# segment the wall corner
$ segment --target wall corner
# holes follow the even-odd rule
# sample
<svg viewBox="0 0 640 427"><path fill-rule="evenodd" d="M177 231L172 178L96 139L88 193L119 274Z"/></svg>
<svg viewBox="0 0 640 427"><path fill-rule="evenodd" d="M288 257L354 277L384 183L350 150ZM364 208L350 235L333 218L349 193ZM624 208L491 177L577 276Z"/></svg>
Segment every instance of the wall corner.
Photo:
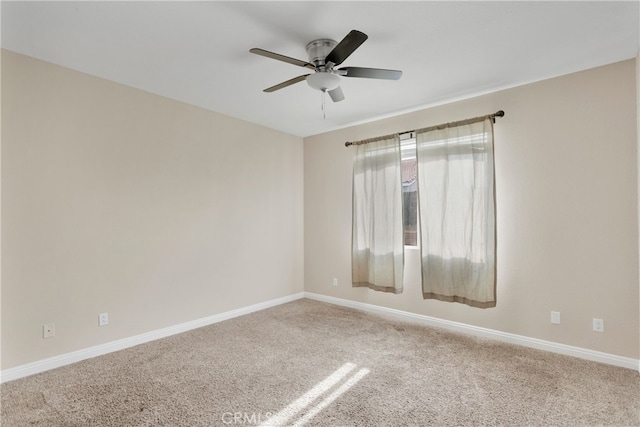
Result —
<svg viewBox="0 0 640 427"><path fill-rule="evenodd" d="M638 208L637 206L638 214L638 250L639 264L638 287L639 308L640 306L640 38L639 41L639 47L636 56L636 122L637 126L636 137L637 142L636 146L637 158L636 166L637 170L637 198ZM638 365L638 371L640 374L640 362ZM638 353L640 357L640 343L639 345ZM640 24L640 15L639 17L639 26ZM640 333L640 324L639 326L639 335Z"/></svg>

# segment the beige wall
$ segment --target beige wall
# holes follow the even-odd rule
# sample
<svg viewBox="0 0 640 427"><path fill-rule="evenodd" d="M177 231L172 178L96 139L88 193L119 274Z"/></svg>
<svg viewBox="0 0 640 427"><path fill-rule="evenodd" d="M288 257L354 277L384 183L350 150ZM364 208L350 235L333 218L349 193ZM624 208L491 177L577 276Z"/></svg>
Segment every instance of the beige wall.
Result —
<svg viewBox="0 0 640 427"><path fill-rule="evenodd" d="M304 140L305 217L305 291L393 308L463 323L637 359L639 355L638 244L635 62L631 60L511 89L308 138ZM350 287L351 175L353 150L344 147L345 142L491 113L504 109L507 117L498 120L495 130L498 254L498 307L484 310L458 304L422 299L419 279L419 253L413 249L407 252L404 294L397 295ZM593 317L605 319L605 332L592 332ZM561 312L561 325L550 325L551 310ZM340 280L336 289L330 284L334 276Z"/></svg>
<svg viewBox="0 0 640 427"><path fill-rule="evenodd" d="M298 292L306 290L634 358L639 358L638 238L635 63L628 61L305 139L298 138L2 50L2 286L1 295L2 369L84 348ZM500 109L508 114L496 124L496 160L498 220L498 307L485 310L421 299L417 251L408 250L404 294L394 295L350 287L351 179L352 152L343 142L489 113ZM42 340L42 324L56 322L56 338ZM591 332L591 317L605 318L605 333ZM109 311L110 325L97 327L97 314ZM562 325L549 324L550 310L562 312ZM330 286L333 276L340 280L337 289Z"/></svg>
<svg viewBox="0 0 640 427"><path fill-rule="evenodd" d="M2 370L49 357L303 291L303 150L302 139L190 106L3 50L2 58ZM42 324L55 321L56 337L43 340ZM98 328L98 313L109 312L110 325Z"/></svg>

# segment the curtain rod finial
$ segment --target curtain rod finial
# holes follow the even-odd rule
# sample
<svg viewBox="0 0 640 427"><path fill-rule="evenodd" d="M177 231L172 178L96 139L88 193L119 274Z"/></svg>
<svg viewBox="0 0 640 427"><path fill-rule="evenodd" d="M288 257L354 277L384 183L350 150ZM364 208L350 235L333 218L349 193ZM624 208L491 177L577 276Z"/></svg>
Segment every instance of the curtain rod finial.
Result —
<svg viewBox="0 0 640 427"><path fill-rule="evenodd" d="M497 122L496 121L496 117L504 117L505 113L503 110L500 110L498 111L492 115L490 117L493 123Z"/></svg>

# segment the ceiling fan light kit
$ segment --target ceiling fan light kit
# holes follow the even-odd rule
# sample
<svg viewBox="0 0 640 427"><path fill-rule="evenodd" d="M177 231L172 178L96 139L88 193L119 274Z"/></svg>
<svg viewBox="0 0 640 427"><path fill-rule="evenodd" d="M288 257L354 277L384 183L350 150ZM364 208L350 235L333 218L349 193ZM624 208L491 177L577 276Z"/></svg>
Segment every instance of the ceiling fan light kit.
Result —
<svg viewBox="0 0 640 427"><path fill-rule="evenodd" d="M342 80L339 76L391 80L398 80L402 75L402 71L359 67L345 67L341 69L333 68L345 61L369 36L357 30L353 30L339 43L331 39L317 39L310 42L305 46L310 61L307 62L258 48L250 49L250 52L256 54L314 70L314 73L299 76L265 89L264 92L273 92L306 79L309 86L324 93L328 92L334 102L342 101L344 97L340 84Z"/></svg>
<svg viewBox="0 0 640 427"><path fill-rule="evenodd" d="M325 91L331 91L337 88L340 84L340 78L338 75L327 72L319 72L307 76L306 80L309 86L316 90Z"/></svg>

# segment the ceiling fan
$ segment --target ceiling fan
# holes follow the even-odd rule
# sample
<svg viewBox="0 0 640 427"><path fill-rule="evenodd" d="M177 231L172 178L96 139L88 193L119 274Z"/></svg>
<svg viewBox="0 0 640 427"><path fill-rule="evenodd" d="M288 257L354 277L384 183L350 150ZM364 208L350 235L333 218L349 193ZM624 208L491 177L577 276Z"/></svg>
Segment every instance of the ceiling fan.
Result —
<svg viewBox="0 0 640 427"><path fill-rule="evenodd" d="M341 77L350 77L397 80L402 76L402 71L372 68L352 67L334 68L342 63L369 37L365 34L353 29L340 43L330 39L319 39L311 41L306 45L309 61L307 62L258 48L251 48L250 52L259 55L307 68L316 72L299 76L265 89L264 92L273 92L304 80L313 88L328 93L334 102L342 101L345 97L340 86Z"/></svg>

